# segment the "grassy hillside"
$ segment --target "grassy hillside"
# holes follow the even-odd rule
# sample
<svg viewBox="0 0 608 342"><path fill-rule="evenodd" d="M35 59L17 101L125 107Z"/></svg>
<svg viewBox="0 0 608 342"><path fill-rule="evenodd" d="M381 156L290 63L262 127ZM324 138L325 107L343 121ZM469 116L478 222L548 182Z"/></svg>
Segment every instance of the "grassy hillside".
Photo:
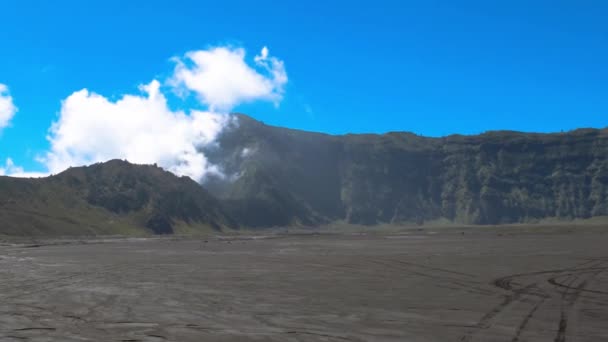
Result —
<svg viewBox="0 0 608 342"><path fill-rule="evenodd" d="M179 178L155 166L135 165L122 161L114 160L106 163L86 167L72 168L55 176L39 179L19 179L7 177L0 177L0 234L11 235L82 235L119 234L123 235L152 233L161 234L173 233L175 226L187 225L201 229L208 228L218 230L224 227L235 227L235 222L228 217L217 200L210 195L194 181L185 177Z"/></svg>

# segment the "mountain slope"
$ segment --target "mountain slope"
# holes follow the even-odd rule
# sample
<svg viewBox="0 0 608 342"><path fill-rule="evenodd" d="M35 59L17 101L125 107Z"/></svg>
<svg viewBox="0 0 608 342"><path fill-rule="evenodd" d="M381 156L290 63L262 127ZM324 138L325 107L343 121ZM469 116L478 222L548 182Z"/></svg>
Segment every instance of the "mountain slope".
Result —
<svg viewBox="0 0 608 342"><path fill-rule="evenodd" d="M13 235L75 235L98 234L141 234L146 232L160 234L173 233L175 227L181 224L191 226L199 229L210 228L218 230L224 227L236 227L236 223L227 215L217 200L195 182L187 177L178 178L172 174L154 166L135 165L119 160L115 160L105 163L84 167L72 168L55 176L39 179L19 179L0 176L0 234Z"/></svg>
<svg viewBox="0 0 608 342"><path fill-rule="evenodd" d="M221 136L218 147L205 151L209 160L222 166L226 174L231 175L228 180L210 179L205 185L210 191L221 199L239 222L246 222L246 226L277 226L293 224L316 225L332 220L339 219L344 215L340 195L339 159L334 158L342 153L342 148L335 137L323 134L297 131L266 126L246 116L239 116L239 124L235 129L229 130Z"/></svg>
<svg viewBox="0 0 608 342"><path fill-rule="evenodd" d="M239 126L226 131L220 138L219 146L207 152L211 161L222 166L228 175L237 175L236 179L213 179L206 184L209 190L228 204L231 211L240 221L252 226L266 226L296 224L317 224L339 220L360 224L395 223L420 223L433 220L442 220L470 224L492 224L530 222L551 217L568 219L608 215L608 130L582 129L566 133L542 134L502 131L490 132L475 136L450 136L442 138L426 138L409 133L397 132L380 135L373 134L332 136L269 126L239 114Z"/></svg>

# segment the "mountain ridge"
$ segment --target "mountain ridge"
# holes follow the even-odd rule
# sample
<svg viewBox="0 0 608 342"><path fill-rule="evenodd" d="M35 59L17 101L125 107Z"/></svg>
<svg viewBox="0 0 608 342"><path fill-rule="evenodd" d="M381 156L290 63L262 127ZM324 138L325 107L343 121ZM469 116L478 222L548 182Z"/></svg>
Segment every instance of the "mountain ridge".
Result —
<svg viewBox="0 0 608 342"><path fill-rule="evenodd" d="M156 166L132 164L120 159L81 167L72 167L58 174L44 178L25 179L0 176L0 234L11 235L80 235L119 234L135 235L148 233L159 234L172 234L176 226L182 224L217 230L224 228L236 228L236 224L224 211L220 203L203 188L188 177L178 177Z"/></svg>
<svg viewBox="0 0 608 342"><path fill-rule="evenodd" d="M518 135L543 136L548 136L570 134L575 134L598 131L608 133L608 126L604 127L579 127L567 130L546 132L532 131L524 131L505 129L496 129L488 130L478 133L450 133L446 135L436 136L425 135L410 131L405 130L401 131L397 130L391 130L384 132L365 132L331 133L319 131L301 129L268 124L247 114L239 112L234 112L229 115L236 117L239 122L253 122L271 128L286 130L298 133L303 133L314 134L332 137L359 136L380 136L394 134L403 134L410 135L427 139L443 139L453 137L477 137L489 134L499 133Z"/></svg>
<svg viewBox="0 0 608 342"><path fill-rule="evenodd" d="M417 223L440 219L469 224L492 224L526 222L548 217L584 217L602 215L606 213L606 156L608 152L608 129L582 129L557 133L535 133L495 131L473 136L453 135L437 138L430 138L408 133L327 135L265 125L250 118L240 116L238 129L228 130L217 140L224 150L209 157L212 162L225 166L228 172L246 171L235 183L223 188L211 182L210 191L219 197L240 201L263 198L268 207L282 207L283 216L290 211L291 222L319 224L339 220L360 224L413 222ZM534 185L564 168L567 176L563 181L584 194L569 204L567 197L574 194L561 194L551 187L560 186L560 181L553 180L543 190ZM254 159L239 158L237 152L244 147L257 152ZM265 224L283 224L288 218L266 220ZM261 196L257 193L261 187L271 195ZM586 203L592 191L594 204ZM537 196L554 203L542 204ZM512 213L501 216L490 211ZM588 177L574 181L577 174ZM286 207L284 199L289 203L300 202ZM595 179L593 191L589 179ZM543 163L549 163L549 168L542 168ZM575 213L574 207L585 208ZM288 178L298 178L295 184Z"/></svg>
<svg viewBox="0 0 608 342"><path fill-rule="evenodd" d="M477 135L451 135L443 137L426 137L407 132L334 135L270 126L242 114L237 114L238 124L226 128L215 144L201 149L209 161L224 171L226 177L209 176L202 186L187 177L178 177L156 166L132 164L118 160L70 169L51 177L36 179L0 178L0 234L11 235L143 234L164 234L248 228L256 229L281 226L317 226L334 222L369 225L382 224L423 224L428 222L445 221L461 224L504 224L537 222L551 217L566 220L608 215L608 129L581 129L557 133L532 133L508 131L492 131Z"/></svg>

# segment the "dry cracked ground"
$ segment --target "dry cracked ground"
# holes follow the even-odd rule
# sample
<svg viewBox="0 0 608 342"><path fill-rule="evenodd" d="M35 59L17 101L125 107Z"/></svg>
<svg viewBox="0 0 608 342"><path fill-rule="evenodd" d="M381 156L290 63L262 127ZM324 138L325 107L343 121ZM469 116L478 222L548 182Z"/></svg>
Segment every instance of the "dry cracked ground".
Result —
<svg viewBox="0 0 608 342"><path fill-rule="evenodd" d="M563 228L429 229L367 234L322 234L225 238L216 237L208 240L152 239L124 239L41 245L0 245L0 341L452 341L608 341L608 235L603 229Z"/></svg>

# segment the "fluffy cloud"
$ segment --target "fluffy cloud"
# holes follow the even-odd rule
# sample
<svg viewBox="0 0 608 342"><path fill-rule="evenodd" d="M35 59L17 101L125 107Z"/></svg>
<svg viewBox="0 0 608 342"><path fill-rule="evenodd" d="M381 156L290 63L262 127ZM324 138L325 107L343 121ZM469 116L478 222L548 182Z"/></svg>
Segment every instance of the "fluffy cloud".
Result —
<svg viewBox="0 0 608 342"><path fill-rule="evenodd" d="M175 58L176 67L170 83L182 90L194 92L202 102L212 110L228 111L239 103L260 100L273 101L276 105L282 99L284 87L288 80L283 61L269 55L268 47L264 47L259 55L254 57L255 66L251 66L245 61L246 54L243 48L218 47L208 50L194 51L186 53L184 58Z"/></svg>
<svg viewBox="0 0 608 342"><path fill-rule="evenodd" d="M23 169L19 167L16 166L11 158L7 158L4 166L0 166L0 176L9 175L11 175L15 173L23 173Z"/></svg>
<svg viewBox="0 0 608 342"><path fill-rule="evenodd" d="M31 177L35 178L47 176L45 173L31 172L25 172L23 168L18 166L14 164L13 160L11 158L7 158L5 162L4 166L0 166L0 176L25 177Z"/></svg>
<svg viewBox="0 0 608 342"><path fill-rule="evenodd" d="M224 177L220 167L209 162L203 153L204 147L214 144L221 131L235 121L227 112L239 103L260 100L271 101L277 104L282 99L283 89L288 80L283 61L269 55L266 47L248 64L245 59L246 54L244 48L216 47L211 49L188 52L182 59L175 59L176 65L173 74L168 77L167 84L176 92L194 93L203 105L207 106L208 111L194 110L173 111L169 108L165 94L161 90L161 82L154 80L149 84L140 86L140 94L125 94L113 100L85 89L75 92L62 101L58 119L51 125L47 138L50 144L49 150L36 159L44 165L49 173L58 173L72 166L81 166L117 158L140 164L156 164L178 175L188 176L199 182L211 174ZM25 172L7 159L6 167L0 168L2 174L29 176L40 175Z"/></svg>
<svg viewBox="0 0 608 342"><path fill-rule="evenodd" d="M230 116L214 113L194 110L189 112L172 111L168 108L166 99L160 90L160 83L154 79L150 84L141 86L142 95L125 95L115 102L85 89L74 93L62 102L59 120L52 125L48 138L52 148L41 160L48 168L51 173L57 173L71 166L84 165L116 158L125 159L133 163L148 164L156 163L160 166L178 175L186 175L200 182L208 173L222 174L217 166L210 165L204 155L200 152L200 148L214 142L220 132L231 120Z"/></svg>
<svg viewBox="0 0 608 342"><path fill-rule="evenodd" d="M17 110L16 106L14 105L13 100L9 93L7 85L0 84L0 131L7 126Z"/></svg>

